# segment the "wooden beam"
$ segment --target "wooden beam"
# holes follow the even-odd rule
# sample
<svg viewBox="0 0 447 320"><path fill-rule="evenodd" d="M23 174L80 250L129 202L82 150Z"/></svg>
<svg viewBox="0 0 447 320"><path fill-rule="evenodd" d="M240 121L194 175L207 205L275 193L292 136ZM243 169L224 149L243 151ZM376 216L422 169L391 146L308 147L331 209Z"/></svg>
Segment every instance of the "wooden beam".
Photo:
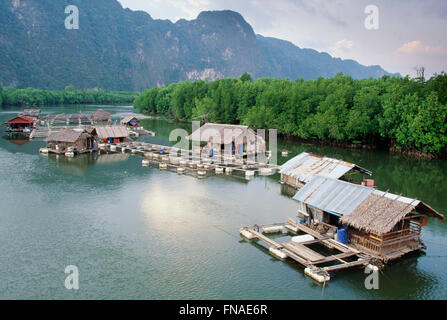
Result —
<svg viewBox="0 0 447 320"><path fill-rule="evenodd" d="M312 265L310 262L297 255L292 251L291 251L286 247L284 247L283 252L284 252L288 255L287 256L299 263L306 267L308 267Z"/></svg>
<svg viewBox="0 0 447 320"><path fill-rule="evenodd" d="M302 224L298 223L292 219L289 219L287 223L292 225L292 226L296 227L303 232L311 235L315 238L322 240L326 237L322 235L316 231Z"/></svg>
<svg viewBox="0 0 447 320"><path fill-rule="evenodd" d="M317 261L325 258L323 256L317 252L316 252L305 246L298 243L291 242L289 243L283 243L282 245L288 250L298 255L308 261L314 263L312 262Z"/></svg>
<svg viewBox="0 0 447 320"><path fill-rule="evenodd" d="M356 261L345 264L340 264L332 266L321 268L324 270L330 272L328 271L333 271L345 269L358 266L365 265L367 264L367 262L362 260L360 261Z"/></svg>
<svg viewBox="0 0 447 320"><path fill-rule="evenodd" d="M352 256L356 255L356 253L352 252L346 252L336 255L329 256L323 259L318 261L314 261L313 264L320 264L330 262L337 260L339 261L343 258L351 257ZM346 264L348 262L342 261L344 262L341 262Z"/></svg>
<svg viewBox="0 0 447 320"><path fill-rule="evenodd" d="M322 242L322 240L326 240L331 238L327 237L323 239L308 240L310 241L308 241L300 242L300 244L304 245L308 245Z"/></svg>
<svg viewBox="0 0 447 320"><path fill-rule="evenodd" d="M247 228L247 230L260 240L265 242L276 249L284 248L283 247L283 246L258 232L250 228Z"/></svg>

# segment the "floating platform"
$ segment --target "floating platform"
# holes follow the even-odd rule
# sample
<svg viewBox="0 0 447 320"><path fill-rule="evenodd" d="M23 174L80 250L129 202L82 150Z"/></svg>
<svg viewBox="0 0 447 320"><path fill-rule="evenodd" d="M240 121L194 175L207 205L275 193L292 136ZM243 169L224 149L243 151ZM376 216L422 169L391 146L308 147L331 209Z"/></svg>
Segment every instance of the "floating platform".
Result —
<svg viewBox="0 0 447 320"><path fill-rule="evenodd" d="M305 274L321 284L330 280L330 272L356 267L366 267L373 258L362 253L353 247L341 243L333 239L323 235L312 229L291 219L286 222L260 226L244 227L240 229L241 236L248 240L259 240L263 242L268 246L270 254L280 259L285 259L289 258L297 262L305 268ZM302 235L292 237L291 241L279 243L265 235L268 234L287 231L289 230L293 233L305 233ZM310 248L309 246L317 243L321 244L337 252L331 255L325 255ZM346 261L349 259L353 261Z"/></svg>
<svg viewBox="0 0 447 320"><path fill-rule="evenodd" d="M136 141L137 142L127 142L115 144L105 143L100 144L100 149L105 152L118 153L129 153L143 156L142 166L160 169L202 178L214 175L220 175L225 173L228 175L233 175L250 180L256 175L271 175L277 172L278 166L270 164L239 159L235 157L229 161L228 158L203 156L198 155L189 150L183 150L168 146Z"/></svg>

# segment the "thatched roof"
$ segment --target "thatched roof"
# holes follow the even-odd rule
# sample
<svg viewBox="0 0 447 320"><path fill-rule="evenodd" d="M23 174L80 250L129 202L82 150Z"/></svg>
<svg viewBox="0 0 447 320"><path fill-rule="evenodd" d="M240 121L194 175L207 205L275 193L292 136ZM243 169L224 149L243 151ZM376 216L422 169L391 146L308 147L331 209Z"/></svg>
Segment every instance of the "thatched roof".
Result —
<svg viewBox="0 0 447 320"><path fill-rule="evenodd" d="M79 139L85 139L89 137L91 135L86 132L82 130L66 129L64 130L63 130L51 133L45 140L47 142L60 142L73 143L77 141Z"/></svg>
<svg viewBox="0 0 447 320"><path fill-rule="evenodd" d="M421 201L378 191L369 195L350 215L346 215L341 218L341 222L357 229L380 234L391 232L395 225L411 212L415 211L422 214L440 219L445 221L445 217Z"/></svg>
<svg viewBox="0 0 447 320"><path fill-rule="evenodd" d="M127 124L132 121L139 123L141 121L139 120L134 116L127 116L123 118L120 122L122 124Z"/></svg>
<svg viewBox="0 0 447 320"><path fill-rule="evenodd" d="M108 112L102 109L99 109L91 113L91 118L96 121L107 121L111 119L111 113Z"/></svg>
<svg viewBox="0 0 447 320"><path fill-rule="evenodd" d="M341 222L357 229L380 234L386 233L391 231L397 222L413 211L445 221L445 217L426 204L418 200L380 191L372 188L354 184L332 178L317 175L299 191L294 197L294 199L321 210L341 216Z"/></svg>
<svg viewBox="0 0 447 320"><path fill-rule="evenodd" d="M341 160L325 157L324 157L304 152L291 159L281 166L281 170L280 173L297 179L302 182L306 183L310 181L314 175L321 175L338 179L348 172L352 170L365 174L371 175L372 173L368 170L360 167L355 164Z"/></svg>
<svg viewBox="0 0 447 320"><path fill-rule="evenodd" d="M129 136L129 132L127 128L123 126L97 126L99 127L95 127L91 134L98 136L98 138L102 139L107 138L126 138Z"/></svg>
<svg viewBox="0 0 447 320"><path fill-rule="evenodd" d="M256 134L256 132L247 126L237 125L223 124L207 123L195 131L189 136L185 138L193 141L206 142L210 142L224 144L228 144L234 141L241 141L242 143L244 137L248 139L253 140L258 139L258 142L265 143L264 139Z"/></svg>

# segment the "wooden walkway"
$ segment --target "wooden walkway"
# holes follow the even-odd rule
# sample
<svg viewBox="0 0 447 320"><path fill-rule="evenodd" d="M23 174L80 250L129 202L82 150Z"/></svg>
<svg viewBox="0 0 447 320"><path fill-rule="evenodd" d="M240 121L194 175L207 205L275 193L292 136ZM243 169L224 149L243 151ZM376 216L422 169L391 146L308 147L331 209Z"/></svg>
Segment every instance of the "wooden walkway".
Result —
<svg viewBox="0 0 447 320"><path fill-rule="evenodd" d="M275 174L278 170L278 166L266 163L256 162L241 158L233 157L230 159L227 157L211 157L197 154L189 150L184 150L173 147L143 142L135 141L115 144L103 143L98 146L104 152L113 153L117 152L126 153L130 153L143 156L144 158L142 165L149 167L156 167L168 170L174 170L180 173L187 173L202 177L205 177L212 174L222 174L242 176L249 179L256 175L270 175Z"/></svg>
<svg viewBox="0 0 447 320"><path fill-rule="evenodd" d="M306 268L305 274L320 282L324 282L329 281L330 277L328 272L342 270L355 267L367 266L372 258L352 247L341 243L333 239L319 233L303 224L302 225L290 218L287 222L268 225L240 228L241 235L250 240L254 239L259 240L267 244L270 249L269 251L275 256L279 258L290 258ZM282 232L285 230L295 233L303 233L311 236L316 239L300 242L293 241L281 243L275 241L266 236L263 230L269 230L273 226L282 226L283 228L277 228L278 232ZM308 247L308 245L319 243L337 252L334 254L326 256ZM348 258L353 261L347 261Z"/></svg>

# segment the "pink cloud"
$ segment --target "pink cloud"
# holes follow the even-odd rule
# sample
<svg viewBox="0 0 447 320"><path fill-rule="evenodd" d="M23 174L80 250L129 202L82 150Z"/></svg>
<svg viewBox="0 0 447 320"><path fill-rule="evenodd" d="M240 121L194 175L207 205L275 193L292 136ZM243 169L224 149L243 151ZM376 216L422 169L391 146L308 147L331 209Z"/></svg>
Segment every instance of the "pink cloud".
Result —
<svg viewBox="0 0 447 320"><path fill-rule="evenodd" d="M421 40L413 40L415 41L411 41L404 44L399 48L397 50L398 53L411 55L416 54L438 54L443 53L447 50L439 46L432 46L424 44Z"/></svg>

